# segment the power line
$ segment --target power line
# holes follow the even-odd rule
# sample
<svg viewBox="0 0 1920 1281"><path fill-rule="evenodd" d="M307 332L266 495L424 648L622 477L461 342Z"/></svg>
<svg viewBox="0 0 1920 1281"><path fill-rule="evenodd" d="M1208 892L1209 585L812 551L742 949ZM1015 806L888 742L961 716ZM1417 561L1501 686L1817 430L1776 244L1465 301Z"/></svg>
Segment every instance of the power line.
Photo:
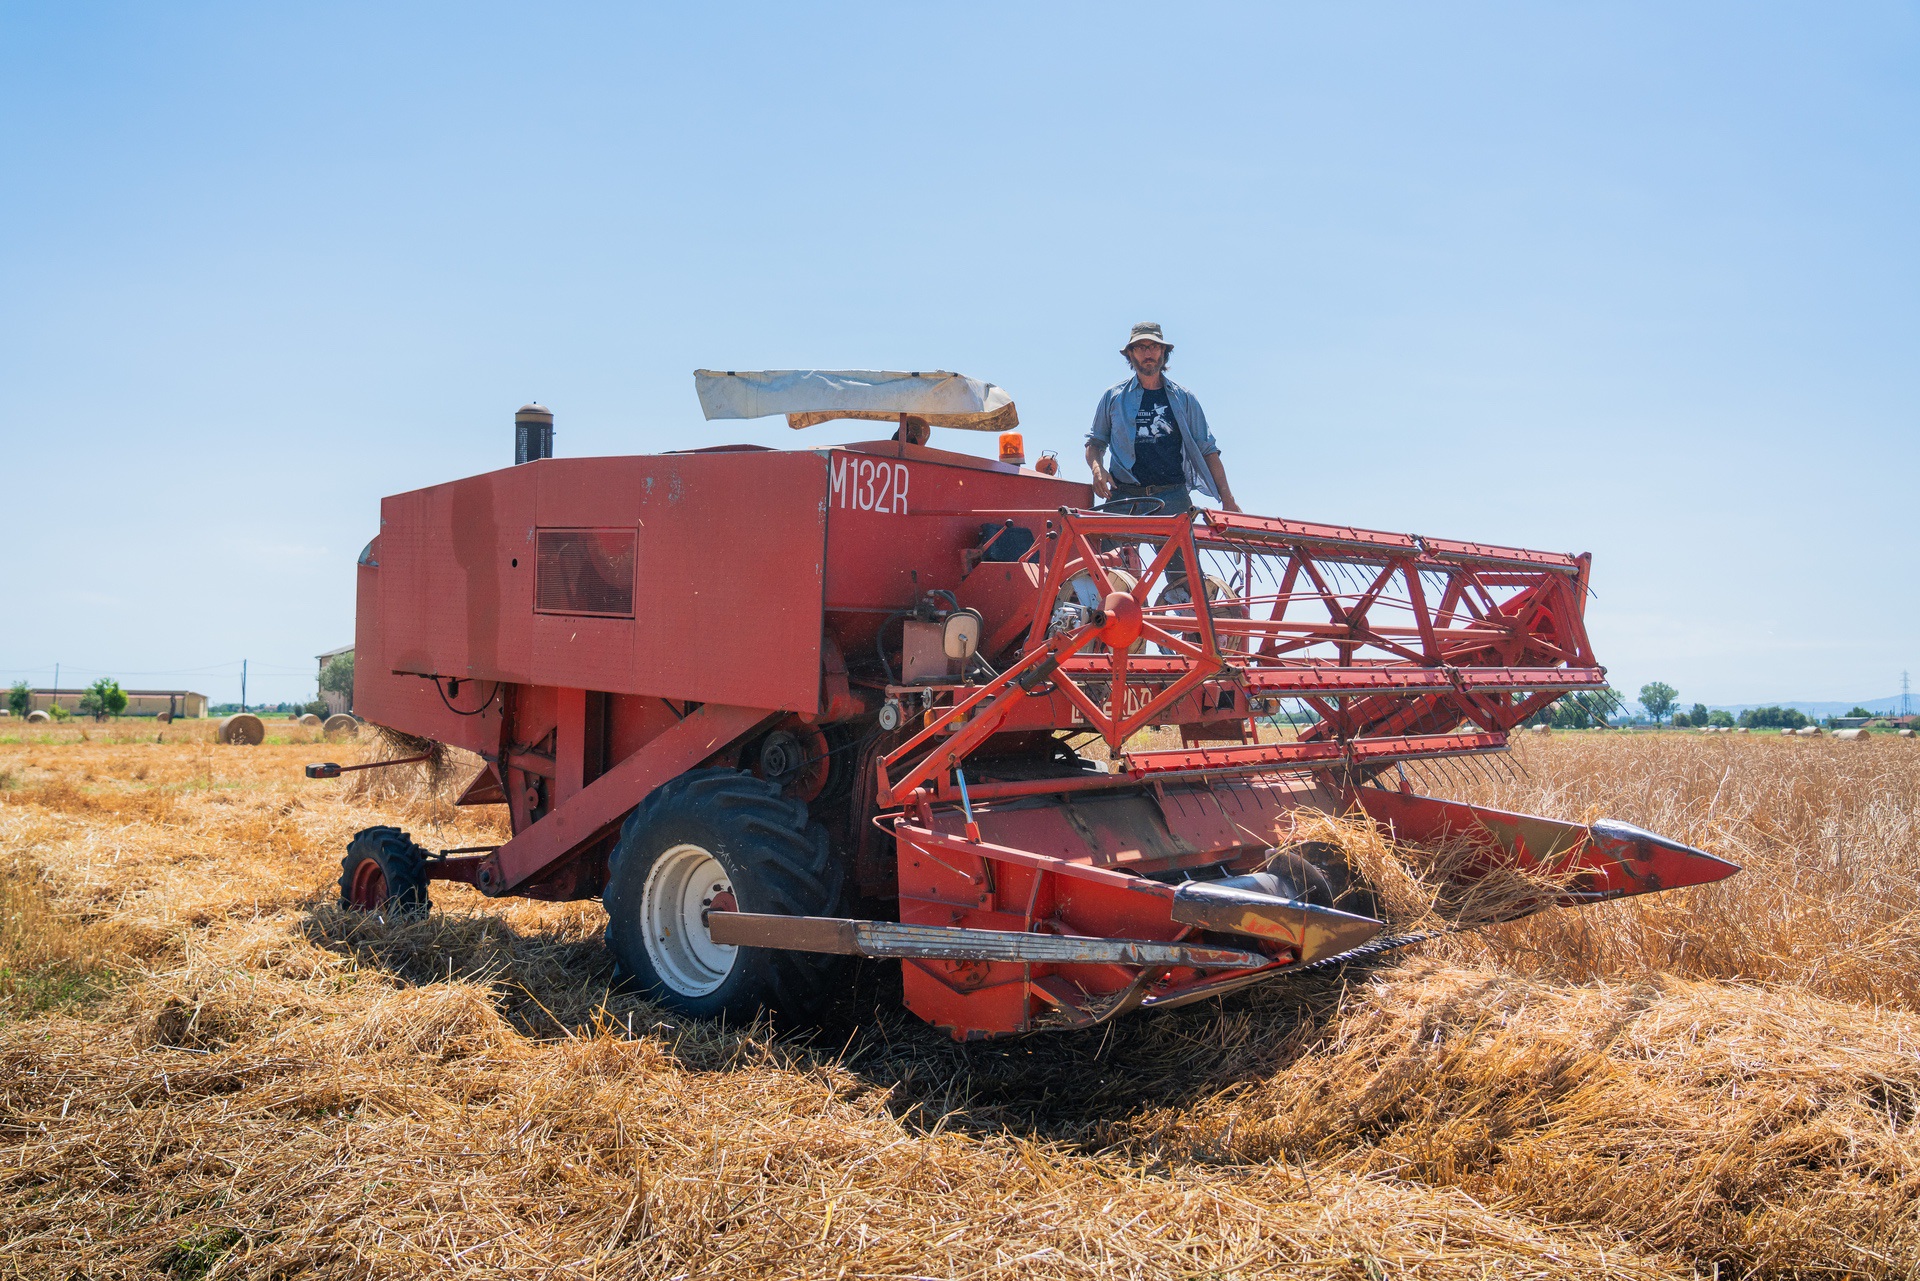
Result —
<svg viewBox="0 0 1920 1281"><path fill-rule="evenodd" d="M57 669L115 675L219 675L237 669L241 660L232 660L231 662L186 669L171 669L136 671L120 667L92 667L85 665L59 663L42 665L37 667L0 670L10 674L42 673Z"/></svg>
<svg viewBox="0 0 1920 1281"><path fill-rule="evenodd" d="M123 667L96 667L60 663L13 669L0 668L0 674L7 676L24 676L63 671L120 677L145 676L208 676L237 675L241 667L251 660L231 660L217 664L184 669L129 670ZM260 663L263 673L271 675L306 675L318 671L311 662L290 666Z"/></svg>

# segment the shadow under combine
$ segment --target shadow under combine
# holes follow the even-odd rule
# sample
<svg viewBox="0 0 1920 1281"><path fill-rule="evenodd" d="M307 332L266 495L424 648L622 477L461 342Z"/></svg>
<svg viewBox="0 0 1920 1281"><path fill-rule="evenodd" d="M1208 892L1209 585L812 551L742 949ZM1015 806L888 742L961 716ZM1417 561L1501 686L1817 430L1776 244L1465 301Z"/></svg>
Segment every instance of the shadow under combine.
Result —
<svg viewBox="0 0 1920 1281"><path fill-rule="evenodd" d="M503 1016L523 1035L536 1039L603 1034L653 1036L688 1071L725 1071L744 1066L837 1067L887 1095L888 1110L915 1132L957 1128L976 1133L1010 1133L1099 1150L1119 1140L1128 1118L1142 1111L1185 1106L1235 1085L1280 1073L1328 1036L1344 988L1391 961L1366 961L1163 1013L1131 1016L1086 1032L1046 1032L1000 1041L958 1044L901 1007L898 970L882 962L863 963L847 1000L831 1019L808 1027L726 1027L675 1015L614 984L613 962L597 933L524 932L495 914L432 914L418 920L357 913L323 903L309 913L303 931L310 941L411 986L458 980L489 984Z"/></svg>
<svg viewBox="0 0 1920 1281"><path fill-rule="evenodd" d="M890 1109L911 1128L1010 1132L1096 1150L1114 1144L1127 1118L1144 1110L1184 1107L1239 1083L1271 1077L1324 1040L1336 1015L1343 986L1356 980L1364 967L1359 962L1343 971L1332 971L1162 1013L1124 1017L1098 1030L1044 1033L988 1042L959 1043L916 1019L895 1001L869 1005L838 1056L840 1064L874 1086L888 1088Z"/></svg>
<svg viewBox="0 0 1920 1281"><path fill-rule="evenodd" d="M310 942L411 986L453 981L488 984L501 1013L522 1035L538 1039L592 1032L607 1019L613 967L600 938L555 931L523 931L498 915L436 912L417 918L353 911L326 902L310 910L301 929Z"/></svg>

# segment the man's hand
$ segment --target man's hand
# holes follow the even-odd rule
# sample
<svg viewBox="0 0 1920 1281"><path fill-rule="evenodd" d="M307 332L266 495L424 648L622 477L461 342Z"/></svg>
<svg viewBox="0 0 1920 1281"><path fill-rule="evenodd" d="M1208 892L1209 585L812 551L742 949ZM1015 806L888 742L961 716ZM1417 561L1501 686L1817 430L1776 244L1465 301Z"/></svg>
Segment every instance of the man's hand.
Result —
<svg viewBox="0 0 1920 1281"><path fill-rule="evenodd" d="M1101 500L1107 499L1113 491L1113 480L1104 465L1104 447L1097 442L1089 442L1086 448L1085 455L1092 478L1092 486L1096 497Z"/></svg>
<svg viewBox="0 0 1920 1281"><path fill-rule="evenodd" d="M1242 509L1234 498L1219 453L1217 452L1204 457L1221 498L1223 510L1233 513L1240 513Z"/></svg>

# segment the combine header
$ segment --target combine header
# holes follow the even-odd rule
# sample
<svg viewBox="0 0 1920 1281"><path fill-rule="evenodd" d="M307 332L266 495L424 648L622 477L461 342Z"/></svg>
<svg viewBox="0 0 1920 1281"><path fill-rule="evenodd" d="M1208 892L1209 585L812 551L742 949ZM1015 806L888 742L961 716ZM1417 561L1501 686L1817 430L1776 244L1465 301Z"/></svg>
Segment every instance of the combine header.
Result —
<svg viewBox="0 0 1920 1281"><path fill-rule="evenodd" d="M1301 811L1367 814L1409 848L1470 841L1481 873L1505 866L1547 873L1562 907L1718 880L1734 865L1630 826L1513 815L1415 793L1401 763L1499 753L1519 723L1563 694L1605 688L1582 622L1589 558L1213 511L1175 516L1095 511L1091 487L1024 467L907 443L915 421L997 431L1017 421L1004 392L951 374L699 374L709 418L785 413L796 427L840 416L899 422L901 440L792 451L730 446L645 457L546 459L389 498L359 568L355 708L374 722L476 752L488 763L461 803L507 805L514 837L494 850L429 852L395 828L369 828L350 844L340 887L349 906L424 908L429 880L462 880L490 896L604 900L617 970L665 1005L696 1016L817 1015L846 991L845 956L900 958L907 1006L960 1039L1094 1025L1131 1010L1173 1007L1395 944L1338 851L1289 838ZM1148 727L1177 727L1180 747L1130 747ZM1277 735L1283 708L1306 710Z"/></svg>

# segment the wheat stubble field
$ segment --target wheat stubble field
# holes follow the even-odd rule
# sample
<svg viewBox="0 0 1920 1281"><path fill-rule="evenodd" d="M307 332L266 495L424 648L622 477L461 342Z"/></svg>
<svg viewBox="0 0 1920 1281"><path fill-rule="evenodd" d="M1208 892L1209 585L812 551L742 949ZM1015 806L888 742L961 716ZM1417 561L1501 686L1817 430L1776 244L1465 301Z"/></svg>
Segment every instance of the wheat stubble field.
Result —
<svg viewBox="0 0 1920 1281"><path fill-rule="evenodd" d="M1520 743L1515 775L1471 798L1546 814L1626 819L1734 858L1747 872L1720 885L1456 936L1381 965L1113 1027L1104 1034L958 1048L898 1015L807 1041L679 1023L608 989L599 906L490 902L464 887L436 887L436 913L414 924L350 919L332 906L340 848L356 828L392 821L443 847L496 837L487 817L447 806L447 779L365 790L299 779L299 765L367 750L294 740L252 749L210 744L203 728L52 730L1 745L0 1276L1168 1277L1908 1277L1920 1272L1920 757L1913 742L1589 734Z"/></svg>

